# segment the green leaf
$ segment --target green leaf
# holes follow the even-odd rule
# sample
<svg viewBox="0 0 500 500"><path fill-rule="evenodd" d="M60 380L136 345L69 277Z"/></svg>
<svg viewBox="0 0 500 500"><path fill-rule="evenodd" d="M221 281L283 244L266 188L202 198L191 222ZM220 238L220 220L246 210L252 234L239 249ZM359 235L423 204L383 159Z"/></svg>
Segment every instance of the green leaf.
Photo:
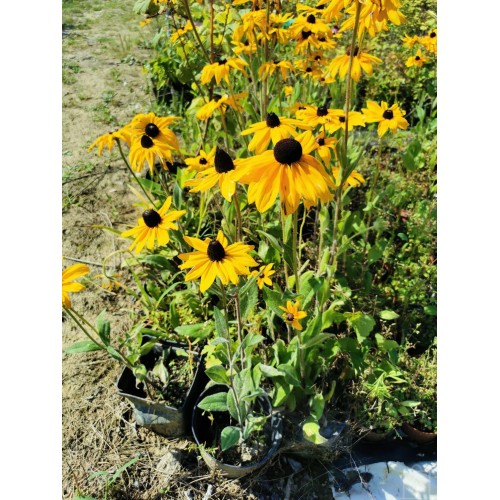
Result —
<svg viewBox="0 0 500 500"><path fill-rule="evenodd" d="M118 352L111 346L107 345L106 348L107 352L109 353L111 357L118 361L121 361L122 359Z"/></svg>
<svg viewBox="0 0 500 500"><path fill-rule="evenodd" d="M332 307L324 312L323 315L322 324L321 329L324 330L330 327L333 323L338 324L345 320L344 314L336 311Z"/></svg>
<svg viewBox="0 0 500 500"><path fill-rule="evenodd" d="M73 344L64 351L67 354L74 354L79 353L90 352L99 350L103 349L93 341L81 341Z"/></svg>
<svg viewBox="0 0 500 500"><path fill-rule="evenodd" d="M397 313L391 310L384 310L379 313L379 315L380 317L385 320L391 320L396 319L400 316Z"/></svg>
<svg viewBox="0 0 500 500"><path fill-rule="evenodd" d="M416 170L416 166L415 162L414 157L410 151L406 151L403 155L402 157L403 163L406 169L410 171L414 171Z"/></svg>
<svg viewBox="0 0 500 500"><path fill-rule="evenodd" d="M289 384L282 380L278 378L273 381L275 387L275 391L273 397L273 402L272 400L273 407L277 407L283 404L291 393L291 389Z"/></svg>
<svg viewBox="0 0 500 500"><path fill-rule="evenodd" d="M121 467L119 468L111 478L111 482L114 482L125 470L136 462L140 459L140 456L136 456Z"/></svg>
<svg viewBox="0 0 500 500"><path fill-rule="evenodd" d="M142 261L147 264L164 269L168 269L170 268L170 264L168 259L164 256L160 255L147 255L143 257L142 256Z"/></svg>
<svg viewBox="0 0 500 500"><path fill-rule="evenodd" d="M428 315L433 316L437 316L437 307L433 305L429 305L424 307L424 312Z"/></svg>
<svg viewBox="0 0 500 500"><path fill-rule="evenodd" d="M227 399L227 392L221 392L207 396L201 401L197 404L200 409L212 412L219 411L228 411L228 406L226 401Z"/></svg>
<svg viewBox="0 0 500 500"><path fill-rule="evenodd" d="M97 318L97 331L99 336L105 345L109 345L110 339L110 332L111 328L110 323L104 316L106 311L104 309Z"/></svg>
<svg viewBox="0 0 500 500"><path fill-rule="evenodd" d="M213 311L214 313L215 327L217 335L218 336L224 337L228 337L228 332L226 320L221 310L216 307L215 306Z"/></svg>
<svg viewBox="0 0 500 500"><path fill-rule="evenodd" d="M253 311L258 301L258 287L254 277L252 277L239 289L238 294L240 302L240 312L242 321L245 321L247 318Z"/></svg>
<svg viewBox="0 0 500 500"><path fill-rule="evenodd" d="M212 380L217 383L228 384L229 386L230 381L225 368L220 364L218 365L214 365L209 368L205 370L206 375Z"/></svg>
<svg viewBox="0 0 500 500"><path fill-rule="evenodd" d="M306 421L302 427L303 435L305 439L315 444L322 444L327 442L328 440L322 436L319 432L320 428L319 423L315 421L313 417L309 417Z"/></svg>
<svg viewBox="0 0 500 500"><path fill-rule="evenodd" d="M228 390L226 400L227 407L232 418L236 420L237 421L239 421L239 416L235 398L234 399L234 394L232 390Z"/></svg>
<svg viewBox="0 0 500 500"><path fill-rule="evenodd" d="M227 426L222 430L221 435L221 451L225 451L238 443L241 437L241 431L239 428L232 426Z"/></svg>
<svg viewBox="0 0 500 500"><path fill-rule="evenodd" d="M209 323L200 323L189 325L184 325L178 326L173 330L180 335L188 337L191 339L204 339L210 335L213 331L213 325L210 321Z"/></svg>
<svg viewBox="0 0 500 500"><path fill-rule="evenodd" d="M364 342L371 332L375 324L375 320L369 315L364 314L360 312L354 313L349 313L349 317L346 313L348 323L352 326L356 333L357 339L360 344Z"/></svg>
<svg viewBox="0 0 500 500"><path fill-rule="evenodd" d="M319 420L322 416L324 411L325 403L324 399L322 394L315 394L311 401L310 400L311 410L311 415L315 420Z"/></svg>
<svg viewBox="0 0 500 500"><path fill-rule="evenodd" d="M142 364L138 364L140 365L134 366L133 370L132 370L135 377L138 381L143 381L145 378L147 374L147 370L145 366Z"/></svg>
<svg viewBox="0 0 500 500"><path fill-rule="evenodd" d="M280 377L285 375L285 373L271 366L260 363L259 366L261 371L264 376L271 378L276 377Z"/></svg>
<svg viewBox="0 0 500 500"><path fill-rule="evenodd" d="M294 367L291 366L287 364L281 364L276 368L280 371L284 373L285 380L287 383L296 387L300 387L301 383L297 372Z"/></svg>
<svg viewBox="0 0 500 500"><path fill-rule="evenodd" d="M303 344L303 349L308 349L316 345L318 345L332 338L332 334L326 333L320 333L313 337Z"/></svg>
<svg viewBox="0 0 500 500"><path fill-rule="evenodd" d="M262 290L264 300L266 304L267 308L269 308L278 315L281 316L283 312L279 307L279 306L283 305L282 294L279 292L271 289L265 286Z"/></svg>

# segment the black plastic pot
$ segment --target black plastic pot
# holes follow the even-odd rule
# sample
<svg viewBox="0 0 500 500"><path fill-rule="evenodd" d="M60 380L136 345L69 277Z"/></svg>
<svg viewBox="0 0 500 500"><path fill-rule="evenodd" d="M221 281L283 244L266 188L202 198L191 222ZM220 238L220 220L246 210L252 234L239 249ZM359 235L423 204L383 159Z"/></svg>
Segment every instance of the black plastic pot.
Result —
<svg viewBox="0 0 500 500"><path fill-rule="evenodd" d="M192 421L192 434L198 446L200 454L210 469L218 470L228 477L233 478L238 478L254 472L260 468L276 455L282 441L283 423L281 415L277 413L272 414L272 404L267 396L259 396L255 403L264 414L271 415L270 422L270 431L267 437L268 451L265 456L257 462L251 464L238 466L221 462L205 449L212 446L216 436L225 426L229 424L229 414L225 412L217 412L213 413L213 422L209 418L209 414L197 407L198 403L207 396L221 392L228 392L228 387L224 385L214 385L207 388L199 397L194 407Z"/></svg>
<svg viewBox="0 0 500 500"><path fill-rule="evenodd" d="M209 381L205 371L201 354L193 354L196 365L194 378L181 407L175 408L159 402L154 402L148 399L142 382L136 386L136 379L132 371L128 368L124 368L116 383L118 394L129 400L133 404L134 418L138 424L161 435L169 437L176 437L189 434L191 427L191 420L194 405L199 395ZM158 340L158 344L146 355L142 356L140 360L148 370L152 368L164 350L169 349L167 361L177 356L176 349L188 349L187 344ZM143 336L143 342L150 341L151 337ZM165 393L169 392L167 385Z"/></svg>

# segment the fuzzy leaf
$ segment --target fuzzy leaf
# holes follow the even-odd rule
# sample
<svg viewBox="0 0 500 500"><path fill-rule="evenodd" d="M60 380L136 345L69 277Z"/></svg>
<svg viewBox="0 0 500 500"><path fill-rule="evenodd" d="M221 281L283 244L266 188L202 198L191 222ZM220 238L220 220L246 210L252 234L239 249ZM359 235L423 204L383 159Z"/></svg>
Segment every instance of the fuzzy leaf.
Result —
<svg viewBox="0 0 500 500"><path fill-rule="evenodd" d="M258 287L254 277L252 277L239 289L238 294L240 302L240 312L242 321L245 321L247 318L253 311L258 301Z"/></svg>
<svg viewBox="0 0 500 500"><path fill-rule="evenodd" d="M104 344L105 345L109 345L110 341L110 332L111 328L109 320L104 317L106 311L104 309L97 318L97 328L98 334Z"/></svg>
<svg viewBox="0 0 500 500"><path fill-rule="evenodd" d="M322 436L319 432L320 428L319 424L315 421L313 417L309 417L304 424L302 428L304 438L309 441L315 444L322 444L328 441L327 439Z"/></svg>
<svg viewBox="0 0 500 500"><path fill-rule="evenodd" d="M226 370L222 365L218 364L219 365L214 365L209 368L205 370L206 375L212 380L217 383L228 384L230 383L229 378L226 372Z"/></svg>
<svg viewBox="0 0 500 500"><path fill-rule="evenodd" d="M102 350L102 348L94 342L90 341L81 341L73 344L64 351L67 354L72 354Z"/></svg>
<svg viewBox="0 0 500 500"><path fill-rule="evenodd" d="M239 428L232 426L227 426L222 430L221 435L221 451L224 451L232 447L237 444L240 440L241 436L241 431Z"/></svg>
<svg viewBox="0 0 500 500"><path fill-rule="evenodd" d="M227 396L227 392L221 392L207 396L201 401L197 404L200 409L212 412L219 411L228 411L228 406L226 402Z"/></svg>
<svg viewBox="0 0 500 500"><path fill-rule="evenodd" d="M380 317L385 320L391 320L396 319L400 316L397 313L391 310L384 310L379 313L379 315Z"/></svg>

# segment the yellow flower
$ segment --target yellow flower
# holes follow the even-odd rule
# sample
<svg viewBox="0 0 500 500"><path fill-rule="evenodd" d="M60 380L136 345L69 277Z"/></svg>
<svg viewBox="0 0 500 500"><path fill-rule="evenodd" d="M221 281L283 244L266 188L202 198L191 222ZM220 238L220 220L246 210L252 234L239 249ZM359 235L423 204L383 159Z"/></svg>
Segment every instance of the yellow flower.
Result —
<svg viewBox="0 0 500 500"><path fill-rule="evenodd" d="M320 125L324 125L334 120L339 120L333 113L334 110L329 108L325 105L321 106L314 106L306 105L304 106L299 106L296 111L296 115L298 119L308 124L313 127Z"/></svg>
<svg viewBox="0 0 500 500"><path fill-rule="evenodd" d="M240 58L231 58L227 59L221 59L217 62L207 65L202 69L201 78L201 84L208 84L214 78L216 79L216 83L219 84L223 78L229 85L229 73L231 68L241 71L246 76L248 76L244 69L248 64Z"/></svg>
<svg viewBox="0 0 500 500"><path fill-rule="evenodd" d="M292 95L294 90L294 87L292 86L285 86L284 88L285 96L288 97Z"/></svg>
<svg viewBox="0 0 500 500"><path fill-rule="evenodd" d="M217 237L213 242L209 237L203 241L197 238L184 236L184 240L197 251L178 255L185 262L179 266L179 269L191 269L185 278L185 281L201 278L200 291L204 292L210 287L217 277L221 278L222 283L227 285L230 280L234 285L238 284L238 275L250 275L248 267L254 267L258 265L248 253L255 247L238 242L228 245L228 240L219 229Z"/></svg>
<svg viewBox="0 0 500 500"><path fill-rule="evenodd" d="M370 76L373 72L373 64L377 64L382 63L382 60L376 57L363 52L359 52L359 49L356 45L354 52L351 71L351 76L355 81L359 81L363 71ZM333 59L328 68L331 75L334 79L338 72L340 78L342 79L346 76L349 66L350 52L349 48L346 53Z"/></svg>
<svg viewBox="0 0 500 500"><path fill-rule="evenodd" d="M299 321L307 316L306 312L300 310L300 301L298 301L294 304L289 300L286 307L280 306L278 307L284 311L282 316L286 323L290 325L294 328L299 331L303 329Z"/></svg>
<svg viewBox="0 0 500 500"><path fill-rule="evenodd" d="M122 140L129 145L131 141L131 135L128 127L124 127L114 132L110 132L99 137L88 147L87 151L91 151L94 147L98 147L98 156L101 156L104 146L108 148L109 152L111 152L117 140Z"/></svg>
<svg viewBox="0 0 500 500"><path fill-rule="evenodd" d="M191 21L188 21L185 26L184 28L178 29L173 33L170 36L169 41L174 42L184 35L189 31L193 30L193 25L192 27Z"/></svg>
<svg viewBox="0 0 500 500"><path fill-rule="evenodd" d="M423 45L425 49L434 54L437 54L437 31L438 30L434 29L428 35L424 37L421 37L417 40Z"/></svg>
<svg viewBox="0 0 500 500"><path fill-rule="evenodd" d="M79 292L85 289L85 286L79 283L73 281L91 272L88 266L84 264L75 264L62 271L62 301L63 305L67 308L71 308L71 303L69 295L70 292Z"/></svg>
<svg viewBox="0 0 500 500"><path fill-rule="evenodd" d="M170 195L161 208L157 211L154 209L149 209L143 212L142 216L138 221L137 226L122 233L121 237L136 237L129 248L132 252L135 246L135 253L140 253L145 246L149 249L153 249L156 241L160 247L169 243L169 229L178 229L178 225L172 222L186 213L186 210L168 212L172 199Z"/></svg>
<svg viewBox="0 0 500 500"><path fill-rule="evenodd" d="M331 34L331 30L329 26L320 18L316 16L312 13L306 15L301 15L296 18L294 22L289 29L294 38L302 32L309 32L317 37L321 34L326 37Z"/></svg>
<svg viewBox="0 0 500 500"><path fill-rule="evenodd" d="M233 161L227 152L218 147L215 152L214 161L214 166L205 169L199 172L194 179L186 181L185 186L193 188L189 192L202 192L208 190L218 183L221 194L228 201L230 201L236 189L235 168L243 161L239 159Z"/></svg>
<svg viewBox="0 0 500 500"><path fill-rule="evenodd" d="M343 189L345 189L348 187L359 187L366 182L363 176L357 171L353 171L349 176L344 182ZM334 178L336 186L339 186L340 182L340 177L339 179L340 172L340 168L337 166L332 166L332 174Z"/></svg>
<svg viewBox="0 0 500 500"><path fill-rule="evenodd" d="M158 117L152 112L145 114L137 114L128 126L134 140L145 135L157 142L166 143L172 150L179 150L179 145L178 140L174 132L169 129L168 126L178 120L180 117L175 116L165 117Z"/></svg>
<svg viewBox="0 0 500 500"><path fill-rule="evenodd" d="M378 134L381 138L389 129L395 134L398 128L405 130L410 125L404 117L405 112L404 110L400 110L398 104L394 104L389 108L386 102L382 101L380 105L373 101L367 101L367 108L363 108L362 111L365 117L367 123L371 123L378 122Z"/></svg>
<svg viewBox="0 0 500 500"><path fill-rule="evenodd" d="M254 151L259 154L265 151L272 139L274 145L279 141L288 137L297 135L296 128L305 129L311 129L310 125L304 123L298 120L278 116L272 112L267 115L266 121L259 122L252 125L247 129L241 132L241 135L255 134L248 146L249 151Z"/></svg>
<svg viewBox="0 0 500 500"><path fill-rule="evenodd" d="M336 158L336 149L335 147L338 141L334 137L326 138L322 131L316 138L316 143L318 144L318 148L316 150L325 165L330 165L331 161L331 150L333 150Z"/></svg>
<svg viewBox="0 0 500 500"><path fill-rule="evenodd" d="M260 266L259 271L255 270L251 272L251 276L255 276L259 289L262 289L264 285L272 286L272 282L270 278L276 271L272 269L274 263L271 263L267 265Z"/></svg>
<svg viewBox="0 0 500 500"><path fill-rule="evenodd" d="M164 169L168 170L167 161L171 163L173 162L172 150L171 146L164 142L154 140L148 135L145 134L141 137L133 140L130 148L129 157L131 168L136 172L140 172L146 161L149 166L151 173L153 173L155 160L158 159Z"/></svg>
<svg viewBox="0 0 500 500"><path fill-rule="evenodd" d="M198 172L214 166L214 159L215 155L216 147L215 147L208 153L202 150L199 151L199 155L194 158L188 158L184 161L188 166L187 171L196 171Z"/></svg>
<svg viewBox="0 0 500 500"><path fill-rule="evenodd" d="M282 210L288 216L297 210L302 199L307 209L316 204L319 199L324 202L329 201L332 197L328 187L333 187L333 183L321 164L312 156L307 154L317 147L314 137L309 130L293 138L288 138L278 141L273 149L256 156L242 160L236 175L237 180L249 184L248 193L248 203L255 202L258 211L263 212L271 208L279 193Z"/></svg>
<svg viewBox="0 0 500 500"><path fill-rule="evenodd" d="M405 64L407 67L411 67L415 66L421 68L424 64L425 63L429 61L429 58L423 55L421 49L418 49L416 54L415 55L408 58Z"/></svg>
<svg viewBox="0 0 500 500"><path fill-rule="evenodd" d="M202 120L207 120L216 110L220 110L221 113L225 113L227 107L230 107L236 111L242 111L243 108L239 101L247 96L249 92L242 92L230 97L228 94L218 97L214 96L214 99L210 101L201 107L196 114L196 118Z"/></svg>
<svg viewBox="0 0 500 500"><path fill-rule="evenodd" d="M401 39L403 42L403 46L411 49L416 44L420 42L419 37L415 35L412 37L408 36L410 35L405 34L405 36Z"/></svg>
<svg viewBox="0 0 500 500"><path fill-rule="evenodd" d="M333 118L324 126L329 133L333 133L341 128L345 130L346 115L344 110L336 109L335 110L331 110ZM352 130L354 126L365 126L365 118L362 113L354 111L349 111L348 118L348 131Z"/></svg>
<svg viewBox="0 0 500 500"><path fill-rule="evenodd" d="M275 70L279 69L283 80L286 80L289 71L293 71L293 66L291 62L287 61L280 61L276 60L266 62L259 67L258 72L259 77L263 80L265 80L275 72Z"/></svg>

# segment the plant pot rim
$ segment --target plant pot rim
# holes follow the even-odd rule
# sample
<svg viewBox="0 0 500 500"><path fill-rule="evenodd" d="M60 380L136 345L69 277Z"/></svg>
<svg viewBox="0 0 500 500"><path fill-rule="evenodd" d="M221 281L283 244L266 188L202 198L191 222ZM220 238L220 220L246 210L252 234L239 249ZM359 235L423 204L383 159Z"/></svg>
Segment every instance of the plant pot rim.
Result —
<svg viewBox="0 0 500 500"><path fill-rule="evenodd" d="M422 444L428 443L432 441L437 438L437 432L423 431L406 422L401 425L402 432L403 431L409 439Z"/></svg>

